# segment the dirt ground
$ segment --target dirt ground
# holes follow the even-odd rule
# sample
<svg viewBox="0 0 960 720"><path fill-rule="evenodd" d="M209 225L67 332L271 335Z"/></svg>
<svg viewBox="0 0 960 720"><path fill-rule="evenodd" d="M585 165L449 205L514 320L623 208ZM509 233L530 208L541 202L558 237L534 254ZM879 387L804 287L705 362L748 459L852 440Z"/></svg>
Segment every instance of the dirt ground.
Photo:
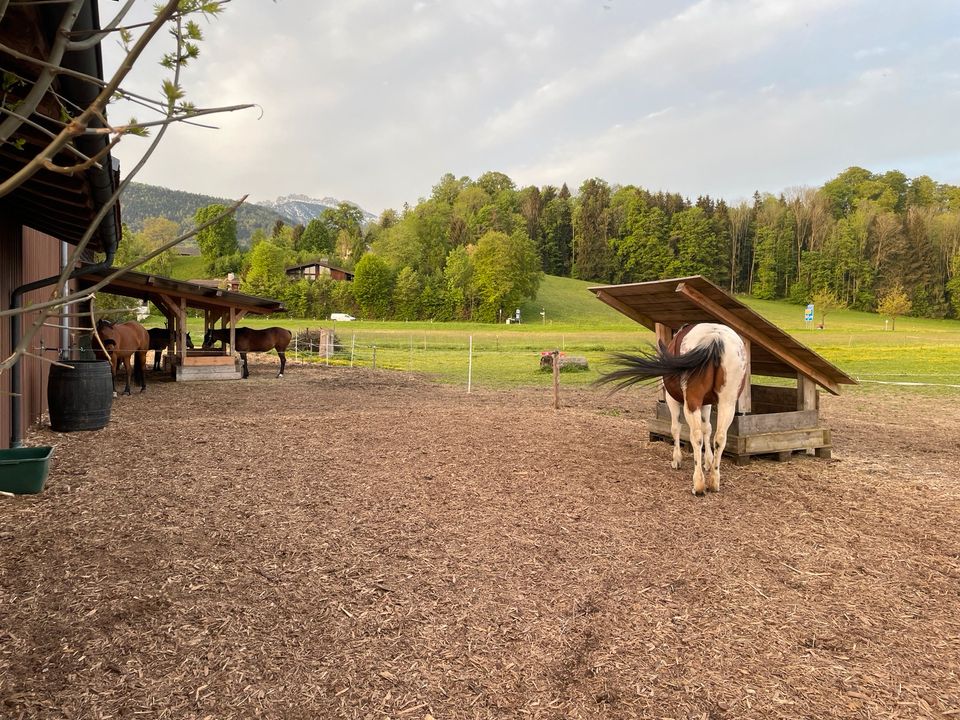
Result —
<svg viewBox="0 0 960 720"><path fill-rule="evenodd" d="M291 367L281 381L262 363L247 381L187 384L153 381L146 394L116 399L110 426L93 434L32 430L30 444L55 444L55 461L43 494L0 499L0 717L7 718L655 718L960 718L960 410L955 404L900 392L851 391L822 399L822 414L834 435L833 459L753 460L746 468L724 463L721 493L693 497L689 455L680 471L669 468L670 446L647 440L650 391L562 390L563 409L554 411L551 390L465 391L392 371Z"/></svg>

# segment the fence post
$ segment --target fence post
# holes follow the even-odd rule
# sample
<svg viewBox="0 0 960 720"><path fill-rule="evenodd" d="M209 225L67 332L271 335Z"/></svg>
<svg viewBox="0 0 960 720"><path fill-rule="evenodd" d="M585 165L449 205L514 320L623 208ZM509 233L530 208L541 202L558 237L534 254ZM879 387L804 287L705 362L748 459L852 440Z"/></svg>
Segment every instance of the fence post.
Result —
<svg viewBox="0 0 960 720"><path fill-rule="evenodd" d="M468 380L467 393L470 393L472 388L472 350L473 340L472 336L473 335L469 336L468 367Z"/></svg>
<svg viewBox="0 0 960 720"><path fill-rule="evenodd" d="M353 368L354 366L355 344L355 331L352 335L351 349L350 360L350 367Z"/></svg>
<svg viewBox="0 0 960 720"><path fill-rule="evenodd" d="M377 348L374 344L372 347L372 369L376 370L376 352Z"/></svg>
<svg viewBox="0 0 960 720"><path fill-rule="evenodd" d="M551 352L553 369L554 402L554 408L558 410L560 406L559 397L559 350L555 350Z"/></svg>
<svg viewBox="0 0 960 720"><path fill-rule="evenodd" d="M413 360L413 355L414 343L413 336L411 333L410 338L410 349L408 367L408 371L412 372Z"/></svg>

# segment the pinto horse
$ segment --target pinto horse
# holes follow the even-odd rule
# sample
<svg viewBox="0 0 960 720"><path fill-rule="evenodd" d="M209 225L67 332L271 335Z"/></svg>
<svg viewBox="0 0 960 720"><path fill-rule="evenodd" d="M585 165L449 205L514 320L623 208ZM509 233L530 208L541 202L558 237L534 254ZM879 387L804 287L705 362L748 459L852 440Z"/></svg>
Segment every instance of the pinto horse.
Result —
<svg viewBox="0 0 960 720"><path fill-rule="evenodd" d="M155 351L153 371L159 371L160 369L162 352L168 348L175 339L176 334L173 330L166 328L152 328L148 330L150 340L149 349ZM189 331L186 334L186 344L188 349L193 349L194 345L190 337Z"/></svg>
<svg viewBox="0 0 960 720"><path fill-rule="evenodd" d="M728 430L735 414L737 400L747 380L745 346L739 335L727 326L713 323L702 323L682 327L667 346L659 342L658 347L650 352L641 354L613 353L613 362L623 368L601 376L597 383L615 383L617 389L661 376L671 417L671 433L675 444L671 466L677 470L681 466L680 433L680 408L689 427L694 458L693 493L701 496L705 490L718 491L720 480L720 460L726 444ZM717 428L711 444L711 407L717 404ZM709 476L705 482L703 455Z"/></svg>
<svg viewBox="0 0 960 720"><path fill-rule="evenodd" d="M285 366L285 351L292 339L292 333L288 330L277 326L259 330L245 327L235 328L235 349L240 355L243 365L242 375L244 379L249 377L247 358L247 352L266 352L275 349L280 359L280 369L277 377L282 379ZM215 329L211 328L204 334L203 349L211 348L215 342L228 343L230 339L230 329Z"/></svg>
<svg viewBox="0 0 960 720"><path fill-rule="evenodd" d="M126 384L123 394L130 395L131 357L133 357L132 368L133 379L140 383L141 393L146 390L145 375L146 354L149 348L150 340L147 330L140 324L134 321L115 324L106 320L98 320L96 330L102 341L110 362L113 379L115 383L119 363L122 363L126 371ZM102 356L103 350L97 347L97 352Z"/></svg>

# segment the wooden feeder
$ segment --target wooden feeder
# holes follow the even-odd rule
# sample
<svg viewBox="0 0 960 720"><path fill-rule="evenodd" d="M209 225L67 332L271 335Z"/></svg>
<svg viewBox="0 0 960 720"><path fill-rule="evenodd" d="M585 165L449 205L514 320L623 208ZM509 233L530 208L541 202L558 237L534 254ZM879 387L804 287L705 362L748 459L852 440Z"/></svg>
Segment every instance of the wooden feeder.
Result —
<svg viewBox="0 0 960 720"><path fill-rule="evenodd" d="M819 387L839 396L839 385L858 383L828 361L703 277L689 277L641 283L603 286L589 288L601 300L651 330L666 344L683 325L705 322L721 323L733 329L743 338L747 352L748 380L738 401L736 415L729 429L726 451L738 464L746 464L752 455L773 455L780 460L786 460L797 450L827 458L831 457L832 443L830 430L821 424L819 413ZM669 413L661 385L655 413L649 424L650 438L672 440ZM788 387L753 384L753 375L795 379L795 385ZM689 443L689 428L682 422L681 439Z"/></svg>

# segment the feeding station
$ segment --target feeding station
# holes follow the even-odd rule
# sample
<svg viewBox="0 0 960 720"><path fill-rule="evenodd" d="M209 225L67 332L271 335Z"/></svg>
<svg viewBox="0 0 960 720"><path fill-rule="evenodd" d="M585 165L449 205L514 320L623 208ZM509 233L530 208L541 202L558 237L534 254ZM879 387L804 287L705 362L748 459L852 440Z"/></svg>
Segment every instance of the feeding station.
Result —
<svg viewBox="0 0 960 720"><path fill-rule="evenodd" d="M242 366L235 349L235 331L238 323L247 314L267 315L285 310L283 304L272 299L253 296L218 287L132 271L128 271L108 282L103 291L153 302L167 320L167 326L173 330L172 339L163 360L177 381L240 379ZM212 350L188 349L186 343L188 309L203 311L204 332L218 325L230 331L229 352L225 349ZM108 276L112 270L90 270L78 276L80 287L92 285Z"/></svg>
<svg viewBox="0 0 960 720"><path fill-rule="evenodd" d="M834 395L839 395L841 384L859 384L853 378L702 276L693 276L650 282L590 287L599 299L654 332L658 340L666 345L683 325L706 322L721 323L736 331L744 341L747 357L747 381L737 403L736 414L729 428L726 452L739 466L747 463L752 455L772 455L779 460L789 459L793 452L800 451L829 459L832 450L831 431L821 423L819 412L819 393L821 388ZM672 440L670 415L661 383L653 419L649 421L650 439ZM758 377L793 379L788 386L760 384L754 380ZM681 439L689 444L689 427L682 422ZM712 426L716 426L715 410Z"/></svg>

